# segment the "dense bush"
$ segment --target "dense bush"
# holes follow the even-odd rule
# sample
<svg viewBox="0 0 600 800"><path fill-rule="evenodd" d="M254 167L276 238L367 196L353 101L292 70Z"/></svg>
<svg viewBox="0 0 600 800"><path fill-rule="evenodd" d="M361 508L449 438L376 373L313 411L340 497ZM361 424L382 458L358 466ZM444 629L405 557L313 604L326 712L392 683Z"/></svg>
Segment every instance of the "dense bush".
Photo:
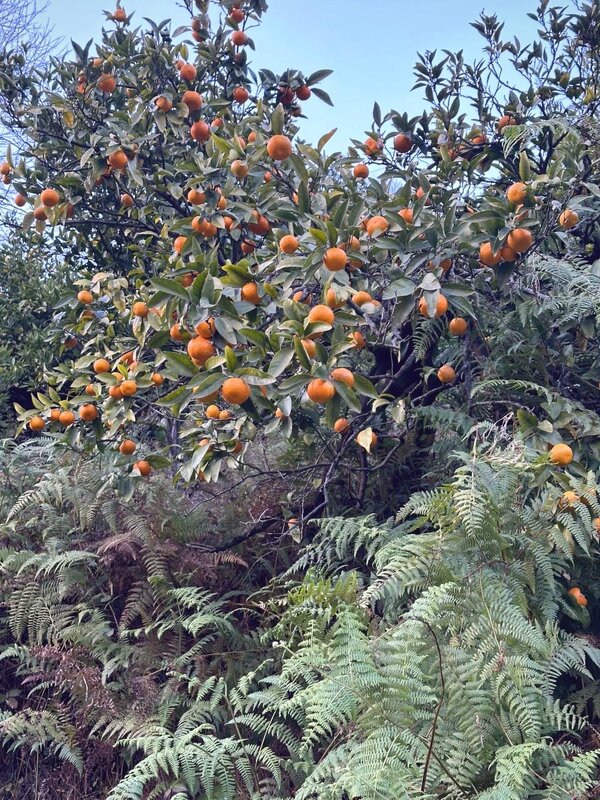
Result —
<svg viewBox="0 0 600 800"><path fill-rule="evenodd" d="M169 22L140 28L118 7L96 49L75 45L75 58L33 73L19 52L0 59L0 87L8 117L30 143L4 168L22 198L24 235L67 266L71 283L49 326L44 389L33 396L34 409L19 408L19 438L2 449L1 620L3 790L16 797L171 798L329 798L337 800L440 797L521 800L594 797L600 778L599 464L600 444L598 334L600 292L598 70L600 66L599 7L537 8L538 40L526 45L505 38L498 18L482 16L475 25L485 39L483 59L468 65L461 54L423 54L414 70L429 107L418 118L374 106L372 126L343 153L327 154L328 134L315 147L301 140L301 101L330 100L318 85L329 73L252 71L247 61L248 33L266 11L265 2L185 2L191 25L171 30Z"/></svg>

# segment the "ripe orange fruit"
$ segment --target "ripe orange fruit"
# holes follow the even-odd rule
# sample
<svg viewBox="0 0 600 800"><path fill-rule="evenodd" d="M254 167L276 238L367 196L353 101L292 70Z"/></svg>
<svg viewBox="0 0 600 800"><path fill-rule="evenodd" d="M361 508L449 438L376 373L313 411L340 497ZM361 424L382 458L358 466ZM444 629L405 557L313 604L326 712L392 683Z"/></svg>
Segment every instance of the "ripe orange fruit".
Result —
<svg viewBox="0 0 600 800"><path fill-rule="evenodd" d="M446 313L448 309L448 302L447 298L440 293L437 300L435 316L439 317ZM429 316L427 306L427 302L425 297L421 297L419 301L419 312L425 316Z"/></svg>
<svg viewBox="0 0 600 800"><path fill-rule="evenodd" d="M335 318L333 310L326 305L319 304L310 309L307 318L309 323L318 322L323 322L333 326Z"/></svg>
<svg viewBox="0 0 600 800"><path fill-rule="evenodd" d="M580 500L580 497L573 491L569 490L564 492L558 502L558 507L564 510L568 508Z"/></svg>
<svg viewBox="0 0 600 800"><path fill-rule="evenodd" d="M245 103L249 98L249 93L247 89L242 86L237 86L233 91L233 99L237 102L241 104Z"/></svg>
<svg viewBox="0 0 600 800"><path fill-rule="evenodd" d="M223 196L221 196L218 201L217 204L217 209L222 210L224 210L227 206L227 198Z"/></svg>
<svg viewBox="0 0 600 800"><path fill-rule="evenodd" d="M110 364L108 360L104 358L99 358L94 361L93 366L94 371L98 374L105 373L110 371Z"/></svg>
<svg viewBox="0 0 600 800"><path fill-rule="evenodd" d="M449 330L450 334L456 336L460 336L464 335L467 331L468 327L467 323L465 319L461 317L456 317L451 320L449 324Z"/></svg>
<svg viewBox="0 0 600 800"><path fill-rule="evenodd" d="M66 427L72 425L75 421L75 415L73 411L69 410L65 410L60 413L58 420L62 425Z"/></svg>
<svg viewBox="0 0 600 800"><path fill-rule="evenodd" d="M184 330L180 323L176 323L171 326L170 331L170 338L176 341L182 341L184 337Z"/></svg>
<svg viewBox="0 0 600 800"><path fill-rule="evenodd" d="M205 202L206 196L204 192L198 189L191 189L187 195L187 199L190 204L195 205L199 205Z"/></svg>
<svg viewBox="0 0 600 800"><path fill-rule="evenodd" d="M261 301L258 292L258 285L254 282L248 282L242 286L241 291L241 297L243 301L249 302L255 305L259 305Z"/></svg>
<svg viewBox="0 0 600 800"><path fill-rule="evenodd" d="M40 432L45 426L45 421L41 416L36 416L31 419L28 423L29 430L36 432Z"/></svg>
<svg viewBox="0 0 600 800"><path fill-rule="evenodd" d="M205 413L207 418L212 419L219 419L220 415L220 410L217 405L211 404L206 409Z"/></svg>
<svg viewBox="0 0 600 800"><path fill-rule="evenodd" d="M9 162L3 162L0 166L0 175L1 175L5 176L10 174L11 172L11 166L7 163Z"/></svg>
<svg viewBox="0 0 600 800"><path fill-rule="evenodd" d="M367 343L365 338L361 331L354 331L351 335L351 340L354 344L357 349L363 349Z"/></svg>
<svg viewBox="0 0 600 800"><path fill-rule="evenodd" d="M456 373L452 366L448 364L444 364L438 369L437 374L438 380L442 383L450 383L454 381L456 377Z"/></svg>
<svg viewBox="0 0 600 800"><path fill-rule="evenodd" d="M250 389L247 383L240 378L233 377L226 380L221 388L221 395L224 401L228 403L240 405L247 401L250 396Z"/></svg>
<svg viewBox="0 0 600 800"><path fill-rule="evenodd" d="M316 354L316 345L314 341L310 339L302 339L301 342L306 353L309 358L314 358Z"/></svg>
<svg viewBox="0 0 600 800"><path fill-rule="evenodd" d="M195 273L191 272L185 274L181 277L180 281L183 287L188 288L192 285L195 279L196 275Z"/></svg>
<svg viewBox="0 0 600 800"><path fill-rule="evenodd" d="M207 238L211 238L215 236L218 230L215 224L204 218L197 216L192 220L192 228L197 232Z"/></svg>
<svg viewBox="0 0 600 800"><path fill-rule="evenodd" d="M58 421L60 416L61 410L60 408L52 408L50 411L50 420L53 421Z"/></svg>
<svg viewBox="0 0 600 800"><path fill-rule="evenodd" d="M118 449L121 454L128 455L132 455L136 450L136 443L129 439L124 439L120 444Z"/></svg>
<svg viewBox="0 0 600 800"><path fill-rule="evenodd" d="M88 290L82 290L77 293L77 298L79 302L85 305L93 304L93 295Z"/></svg>
<svg viewBox="0 0 600 800"><path fill-rule="evenodd" d="M388 229L389 226L387 220L382 216L375 216L366 221L366 230L368 235L372 237L378 234L385 233Z"/></svg>
<svg viewBox="0 0 600 800"><path fill-rule="evenodd" d="M533 244L533 236L529 230L524 228L516 228L507 235L506 243L515 253L523 253L529 249Z"/></svg>
<svg viewBox="0 0 600 800"><path fill-rule="evenodd" d="M137 383L132 379L126 379L121 382L120 387L122 395L127 397L132 396L137 392Z"/></svg>
<svg viewBox="0 0 600 800"><path fill-rule="evenodd" d="M264 181L265 183L269 183L272 181L273 177L272 173L270 171L266 171L264 174Z"/></svg>
<svg viewBox="0 0 600 800"><path fill-rule="evenodd" d="M182 96L182 102L187 106L190 111L195 111L199 110L202 106L203 102L203 98L198 92L191 90L186 90Z"/></svg>
<svg viewBox="0 0 600 800"><path fill-rule="evenodd" d="M252 213L252 222L248 223L248 228L254 233L260 235L267 235L271 229L269 221L255 209Z"/></svg>
<svg viewBox="0 0 600 800"><path fill-rule="evenodd" d="M231 171L234 176L240 180L244 179L248 174L249 169L247 163L240 160L241 159L237 159L232 162L231 167Z"/></svg>
<svg viewBox="0 0 600 800"><path fill-rule="evenodd" d="M399 216L403 219L406 224L412 224L414 217L412 209L408 208L403 208L398 212Z"/></svg>
<svg viewBox="0 0 600 800"><path fill-rule="evenodd" d="M205 122L200 120L193 123L190 128L190 134L192 139L201 143L207 142L210 139L211 133L209 125Z"/></svg>
<svg viewBox="0 0 600 800"><path fill-rule="evenodd" d="M152 468L149 462L145 460L140 460L135 462L134 466L139 472L142 476L146 477L151 474Z"/></svg>
<svg viewBox="0 0 600 800"><path fill-rule="evenodd" d="M154 372L151 376L151 381L156 385L162 385L164 382L164 377L159 373Z"/></svg>
<svg viewBox="0 0 600 800"><path fill-rule="evenodd" d="M294 236L289 234L282 237L279 243L279 247L280 251L286 254L290 255L294 253L298 249L299 245L298 239Z"/></svg>
<svg viewBox="0 0 600 800"><path fill-rule="evenodd" d="M111 93L115 91L116 87L116 80L113 75L108 74L104 74L100 76L97 82L97 85L100 90L106 93Z"/></svg>
<svg viewBox="0 0 600 800"><path fill-rule="evenodd" d="M179 69L179 73L182 80L192 81L196 78L197 74L197 70L195 66L190 63L184 63Z"/></svg>
<svg viewBox="0 0 600 800"><path fill-rule="evenodd" d="M219 414L219 420L221 421L225 421L231 419L232 415L230 411L226 410L221 410Z"/></svg>
<svg viewBox="0 0 600 800"><path fill-rule="evenodd" d="M274 160L281 161L289 158L292 152L292 144L290 140L286 135L276 134L269 139L267 143L267 151L270 157Z"/></svg>
<svg viewBox="0 0 600 800"><path fill-rule="evenodd" d="M14 199L15 205L18 207L22 207L24 206L26 202L26 198L25 196L21 194L17 194Z"/></svg>
<svg viewBox="0 0 600 800"><path fill-rule="evenodd" d="M187 242L187 236L179 236L174 240L173 249L177 254L181 254Z"/></svg>
<svg viewBox="0 0 600 800"><path fill-rule="evenodd" d="M42 191L40 197L41 203L46 207L50 208L55 206L59 203L60 199L60 195L56 190L51 188L47 188Z"/></svg>
<svg viewBox="0 0 600 800"><path fill-rule="evenodd" d="M366 179L369 174L369 169L368 164L360 163L354 166L353 173L354 177L358 179Z"/></svg>
<svg viewBox="0 0 600 800"><path fill-rule="evenodd" d="M240 30L235 30L231 35L231 41L234 46L244 46L248 41L248 37L245 32Z"/></svg>
<svg viewBox="0 0 600 800"><path fill-rule="evenodd" d="M253 253L256 248L255 244L248 240L242 242L241 248L242 252L246 255Z"/></svg>
<svg viewBox="0 0 600 800"><path fill-rule="evenodd" d="M412 140L408 135L404 134L399 134L394 137L393 143L393 147L396 151L401 153L405 153L409 152L412 147Z"/></svg>
<svg viewBox="0 0 600 800"><path fill-rule="evenodd" d="M95 396L96 394L96 388L94 384L92 383L88 383L90 384L87 384L84 390L85 394L89 396Z"/></svg>
<svg viewBox="0 0 600 800"><path fill-rule="evenodd" d="M129 208L133 207L134 203L133 197L129 193L125 193L120 196L120 202L122 207Z"/></svg>
<svg viewBox="0 0 600 800"><path fill-rule="evenodd" d="M115 152L110 154L106 160L107 160L110 165L113 169L124 169L130 161L122 150L115 150Z"/></svg>
<svg viewBox="0 0 600 800"><path fill-rule="evenodd" d="M327 380L319 379L314 379L307 385L307 396L314 402L320 404L324 404L331 400L336 395L336 390L333 384Z"/></svg>
<svg viewBox="0 0 600 800"><path fill-rule="evenodd" d="M215 348L211 341L203 336L199 335L189 340L187 347L188 355L193 359L202 363L204 363L215 354Z"/></svg>
<svg viewBox="0 0 600 800"><path fill-rule="evenodd" d="M333 288L329 288L326 293L326 303L329 307L334 309L342 307L345 303L341 300L339 300L334 289Z"/></svg>
<svg viewBox="0 0 600 800"><path fill-rule="evenodd" d="M112 15L112 20L119 22L124 22L127 20L127 16L126 11L122 8L116 8Z"/></svg>
<svg viewBox="0 0 600 800"><path fill-rule="evenodd" d="M497 265L502 259L500 251L494 253L490 242L485 242L480 245L479 256L480 262L487 266L491 267Z"/></svg>
<svg viewBox="0 0 600 800"><path fill-rule="evenodd" d="M323 260L324 267L330 271L334 272L342 270L345 268L348 262L348 257L345 251L339 247L333 247L326 250Z"/></svg>
<svg viewBox="0 0 600 800"><path fill-rule="evenodd" d="M296 90L296 95L299 100L304 101L308 100L312 94L310 87L306 85L300 85Z"/></svg>
<svg viewBox="0 0 600 800"><path fill-rule="evenodd" d="M560 215L558 219L559 225L564 229L568 229L572 228L578 224L579 220L579 216L576 212L571 209L566 208Z"/></svg>
<svg viewBox="0 0 600 800"><path fill-rule="evenodd" d="M109 396L115 399L122 399L123 396L120 385L113 385L109 387L108 392Z"/></svg>
<svg viewBox="0 0 600 800"><path fill-rule="evenodd" d="M525 183L521 182L516 182L509 186L506 191L506 198L511 204L520 205L524 203L527 197L527 187Z"/></svg>
<svg viewBox="0 0 600 800"><path fill-rule="evenodd" d="M38 206L34 211L34 218L37 220L46 220L47 218L47 214L45 208L42 206Z"/></svg>
<svg viewBox="0 0 600 800"><path fill-rule="evenodd" d="M350 387L354 387L355 380L354 375L351 370L346 368L340 367L332 370L330 376L332 380L341 382L345 384Z"/></svg>
<svg viewBox="0 0 600 800"><path fill-rule="evenodd" d="M518 254L512 249L506 245L503 245L500 251L500 257L503 262L512 262L518 259Z"/></svg>
<svg viewBox="0 0 600 800"><path fill-rule="evenodd" d="M147 304L141 301L138 301L133 304L132 309L132 315L143 318L148 316L148 308Z"/></svg>
<svg viewBox="0 0 600 800"><path fill-rule="evenodd" d="M497 127L497 132L501 132L505 127L515 125L517 124L515 118L508 115L504 115L498 120Z"/></svg>
<svg viewBox="0 0 600 800"><path fill-rule="evenodd" d="M362 290L357 292L352 296L352 300L355 305L360 306L364 304L373 302L373 297L367 292Z"/></svg>
<svg viewBox="0 0 600 800"><path fill-rule="evenodd" d="M79 410L79 415L82 420L88 422L93 421L97 418L98 414L96 406L91 403L86 403L81 406Z"/></svg>
<svg viewBox="0 0 600 800"><path fill-rule="evenodd" d="M571 463L573 459L573 452L571 447L563 443L558 444L553 446L549 452L549 459L554 465L565 466Z"/></svg>
<svg viewBox="0 0 600 800"><path fill-rule="evenodd" d="M345 418L338 418L335 422L333 427L335 432L340 434L346 432L350 427L349 421Z"/></svg>
<svg viewBox="0 0 600 800"><path fill-rule="evenodd" d="M588 601L584 594L581 591L579 587L574 587L568 590L568 595L572 597L578 605L585 607L588 605Z"/></svg>
<svg viewBox="0 0 600 800"><path fill-rule="evenodd" d="M164 95L159 95L155 100L155 104L159 110L166 114L172 109L173 105L172 101Z"/></svg>
<svg viewBox="0 0 600 800"><path fill-rule="evenodd" d="M372 156L380 152L380 148L378 143L373 137L369 137L364 141L363 146L365 150L368 155Z"/></svg>
<svg viewBox="0 0 600 800"><path fill-rule="evenodd" d="M214 322L211 317L210 319L199 322L195 327L195 333L200 336L206 339L212 339L214 332Z"/></svg>

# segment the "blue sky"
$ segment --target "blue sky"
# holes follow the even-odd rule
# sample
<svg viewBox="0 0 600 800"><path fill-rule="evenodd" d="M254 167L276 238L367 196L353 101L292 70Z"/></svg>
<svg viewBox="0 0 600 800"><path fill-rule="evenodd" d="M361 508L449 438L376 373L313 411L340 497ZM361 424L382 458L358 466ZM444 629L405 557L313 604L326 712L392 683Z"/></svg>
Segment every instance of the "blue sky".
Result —
<svg viewBox="0 0 600 800"><path fill-rule="evenodd" d="M338 133L330 145L343 150L350 137L363 139L363 131L371 126L373 101L377 100L384 112L390 108L416 115L423 109L420 93L410 91L413 82L412 67L419 51L438 49L463 50L468 59L478 57L481 39L469 24L482 10L499 15L506 23L505 32L525 40L534 26L525 13L534 10L536 3L519 0L465 0L454 4L446 0L374 0L270 0L269 9L260 27L253 32L257 50L251 57L255 67L267 67L278 73L287 67L299 68L306 73L322 68L334 69L334 73L322 84L334 101L334 109L313 98L303 105L309 120L302 120L302 134L308 141L316 141L322 133L337 127ZM104 18L101 10L113 7L113 0L50 0L49 13L57 34L81 43L99 34ZM167 18L182 22L187 19L175 0L123 0L126 12L159 20Z"/></svg>

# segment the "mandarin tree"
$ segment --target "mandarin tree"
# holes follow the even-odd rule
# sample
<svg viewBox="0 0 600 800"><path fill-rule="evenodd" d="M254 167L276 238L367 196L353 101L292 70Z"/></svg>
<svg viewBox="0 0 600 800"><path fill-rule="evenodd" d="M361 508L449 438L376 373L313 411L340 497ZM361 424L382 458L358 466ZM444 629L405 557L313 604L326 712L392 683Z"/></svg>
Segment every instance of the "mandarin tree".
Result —
<svg viewBox="0 0 600 800"><path fill-rule="evenodd" d="M576 312L580 285L596 286L598 191L594 181L598 152L593 89L599 52L586 20L599 14L596 6L561 13L543 3L538 11L540 40L528 45L502 40L498 19L484 16L475 24L485 40L485 59L468 66L460 54L423 54L414 72L429 106L419 117L373 107L373 121L344 154L326 152L331 132L314 145L302 141L299 97L330 99L317 85L328 73L252 71L249 61L253 31L265 10L264 2L186 2L191 20L173 31L167 22L136 27L135 16L110 14L100 44L75 47L74 60L57 62L42 80L8 56L3 86L13 124L25 131L32 144L9 169L17 191L27 200L22 225L54 240L68 256L73 278L73 294L62 302L56 318L74 358L47 373L48 393L37 395L35 412L22 412L22 423L58 405L66 411L93 402L100 412L92 422L50 423L45 430L86 451L118 447L124 436L139 440L144 430L168 429L171 438L142 455L155 467L171 465L182 480L216 480L224 467L243 469L246 445L260 433L303 438L323 469L309 515L328 506L331 486L341 472L348 473L348 506L364 507L368 486L362 474L375 474L406 441L426 447L432 407L466 409L478 419L495 421L523 408L512 420L542 454L564 438L581 455L600 455L596 444L599 369L592 354L597 328L592 304ZM504 58L515 77L507 89L497 66ZM134 460L116 455L117 468L137 474ZM562 403L566 379L580 388ZM208 405L228 413L207 415ZM569 296L558 298L566 280Z"/></svg>

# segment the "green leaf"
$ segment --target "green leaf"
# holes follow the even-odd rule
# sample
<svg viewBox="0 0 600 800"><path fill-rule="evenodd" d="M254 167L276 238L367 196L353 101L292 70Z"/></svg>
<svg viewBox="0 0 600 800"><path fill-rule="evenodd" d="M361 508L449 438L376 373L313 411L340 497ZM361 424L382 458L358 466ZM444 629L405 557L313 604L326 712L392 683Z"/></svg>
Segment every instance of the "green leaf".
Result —
<svg viewBox="0 0 600 800"><path fill-rule="evenodd" d="M190 300L189 294L185 288L178 282L167 278L152 278L151 281L152 286L160 290L168 295L175 296L187 302Z"/></svg>
<svg viewBox="0 0 600 800"><path fill-rule="evenodd" d="M362 409L361 403L355 391L344 383L337 381L333 381L336 390L348 407L355 412L360 412Z"/></svg>
<svg viewBox="0 0 600 800"><path fill-rule="evenodd" d="M177 375L181 377L190 377L195 376L198 372L198 368L186 354L178 352L163 351L162 355L164 356L168 367Z"/></svg>
<svg viewBox="0 0 600 800"><path fill-rule="evenodd" d="M227 366L230 371L234 371L237 366L237 358L235 353L232 348L228 345L226 345L224 351L226 363Z"/></svg>
<svg viewBox="0 0 600 800"><path fill-rule="evenodd" d="M174 390L158 400L155 404L162 407L169 407L173 408L178 405L183 401L191 397L191 392L188 387L183 387L183 386Z"/></svg>
<svg viewBox="0 0 600 800"><path fill-rule="evenodd" d="M328 143L335 134L337 132L337 128L334 128L327 133L321 136L317 144L317 151L321 151L324 146Z"/></svg>
<svg viewBox="0 0 600 800"><path fill-rule="evenodd" d="M268 373L273 376L277 377L284 372L291 362L294 356L294 348L283 348L275 354L269 366Z"/></svg>
<svg viewBox="0 0 600 800"><path fill-rule="evenodd" d="M311 370L311 363L305 349L299 336L294 336L293 342L294 346L294 351L299 362L302 367L307 370Z"/></svg>
<svg viewBox="0 0 600 800"><path fill-rule="evenodd" d="M294 375L281 382L278 387L281 393L294 393L308 384L312 378L310 375Z"/></svg>
<svg viewBox="0 0 600 800"><path fill-rule="evenodd" d="M354 378L355 378L354 387L359 394L375 399L379 397L379 394L370 380L363 376L355 373Z"/></svg>
<svg viewBox="0 0 600 800"><path fill-rule="evenodd" d="M327 104L333 107L333 103L328 93L319 88L315 87L312 90L313 94Z"/></svg>
<svg viewBox="0 0 600 800"><path fill-rule="evenodd" d="M284 129L284 125L285 119L284 110L281 103L276 107L271 115L271 129L273 134L282 134Z"/></svg>
<svg viewBox="0 0 600 800"><path fill-rule="evenodd" d="M210 393L218 388L222 385L226 378L224 374L220 372L208 373L204 372L204 373L199 374L191 381L187 384L189 389L196 388L197 390L195 393L197 397L202 397Z"/></svg>
<svg viewBox="0 0 600 800"><path fill-rule="evenodd" d="M302 182L307 182L309 178L309 175L307 170L303 159L295 153L292 153L288 160L291 164L294 170Z"/></svg>
<svg viewBox="0 0 600 800"><path fill-rule="evenodd" d="M306 85L311 86L321 81L330 75L333 74L333 70L329 69L322 69L316 71L309 76L306 80Z"/></svg>
<svg viewBox="0 0 600 800"><path fill-rule="evenodd" d="M402 277L392 282L383 292L382 299L385 300L395 297L406 296L412 296L417 288L415 283L408 278Z"/></svg>

